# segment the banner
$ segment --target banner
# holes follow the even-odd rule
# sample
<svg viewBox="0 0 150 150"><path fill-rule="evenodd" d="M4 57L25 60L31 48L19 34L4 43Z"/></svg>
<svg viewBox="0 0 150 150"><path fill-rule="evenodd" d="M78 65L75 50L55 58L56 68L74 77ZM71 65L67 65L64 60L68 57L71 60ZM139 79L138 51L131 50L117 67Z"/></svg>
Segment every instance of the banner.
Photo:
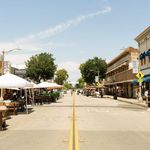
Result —
<svg viewBox="0 0 150 150"><path fill-rule="evenodd" d="M132 63L132 69L133 69L132 73L134 74L138 73L138 69L139 65L138 60L133 60Z"/></svg>

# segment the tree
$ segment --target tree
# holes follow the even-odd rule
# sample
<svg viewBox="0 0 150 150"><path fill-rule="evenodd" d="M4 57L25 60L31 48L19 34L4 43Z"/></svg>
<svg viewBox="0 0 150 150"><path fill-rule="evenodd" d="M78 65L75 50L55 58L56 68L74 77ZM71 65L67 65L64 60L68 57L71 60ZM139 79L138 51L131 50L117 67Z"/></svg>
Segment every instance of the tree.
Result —
<svg viewBox="0 0 150 150"><path fill-rule="evenodd" d="M77 80L76 88L83 88L85 85L85 83L82 77Z"/></svg>
<svg viewBox="0 0 150 150"><path fill-rule="evenodd" d="M52 54L47 53L43 53L33 56L25 63L27 68L26 71L26 76L35 81L40 82L40 80L44 80L45 81L49 79L52 79L54 76L54 72L55 72L57 67L54 62L55 59L54 59Z"/></svg>
<svg viewBox="0 0 150 150"><path fill-rule="evenodd" d="M82 77L87 84L91 84L95 82L95 76L98 76L99 74L99 80L102 79L106 78L105 77L106 72L107 68L107 64L106 61L100 58L96 57L92 58L94 59L89 59L84 63L81 64L79 70L80 68L80 71L82 75Z"/></svg>
<svg viewBox="0 0 150 150"><path fill-rule="evenodd" d="M71 83L67 82L64 83L64 88L67 89L72 89L73 87L73 85Z"/></svg>
<svg viewBox="0 0 150 150"><path fill-rule="evenodd" d="M55 80L56 83L62 85L63 85L66 80L67 80L69 76L66 70L64 69L59 69L61 70L57 70L56 74L54 75L56 75Z"/></svg>

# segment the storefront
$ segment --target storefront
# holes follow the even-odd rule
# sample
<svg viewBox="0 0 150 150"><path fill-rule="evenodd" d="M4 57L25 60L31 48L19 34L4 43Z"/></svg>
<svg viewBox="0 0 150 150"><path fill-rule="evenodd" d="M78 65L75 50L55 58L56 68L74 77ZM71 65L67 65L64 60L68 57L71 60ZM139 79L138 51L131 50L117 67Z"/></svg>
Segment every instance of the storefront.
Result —
<svg viewBox="0 0 150 150"><path fill-rule="evenodd" d="M144 91L150 89L150 25L149 27L145 29L142 33L138 35L135 39L138 43L140 53L139 58L139 66L140 70L144 75L142 86L142 93L144 93Z"/></svg>

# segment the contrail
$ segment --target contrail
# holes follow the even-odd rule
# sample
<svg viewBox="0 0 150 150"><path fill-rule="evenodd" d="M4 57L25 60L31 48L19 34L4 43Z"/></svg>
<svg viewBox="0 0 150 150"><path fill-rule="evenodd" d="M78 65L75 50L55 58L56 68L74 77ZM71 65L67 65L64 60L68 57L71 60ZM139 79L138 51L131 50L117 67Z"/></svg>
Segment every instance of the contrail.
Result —
<svg viewBox="0 0 150 150"><path fill-rule="evenodd" d="M31 35L21 39L18 39L17 42L29 42L31 39L31 41L34 40L42 39L54 36L57 34L62 32L70 28L70 27L79 25L81 23L86 20L94 17L100 15L111 12L111 10L112 10L110 6L108 6L103 9L96 12L85 15L81 15L73 19L67 21L63 23L59 24L44 31L42 31L38 33Z"/></svg>
<svg viewBox="0 0 150 150"><path fill-rule="evenodd" d="M102 15L111 12L111 10L112 10L110 6L108 6L103 9L95 12L94 13L90 13L85 15L81 15L75 18L68 20L53 27L51 27L43 31L33 34L26 36L22 38L17 38L19 39L14 40L14 42L8 42L0 43L0 47L9 48L7 49L14 47L20 47L26 49L38 49L39 45L43 39L49 38L54 36L65 31L70 28L78 25L82 23L82 22L99 15Z"/></svg>

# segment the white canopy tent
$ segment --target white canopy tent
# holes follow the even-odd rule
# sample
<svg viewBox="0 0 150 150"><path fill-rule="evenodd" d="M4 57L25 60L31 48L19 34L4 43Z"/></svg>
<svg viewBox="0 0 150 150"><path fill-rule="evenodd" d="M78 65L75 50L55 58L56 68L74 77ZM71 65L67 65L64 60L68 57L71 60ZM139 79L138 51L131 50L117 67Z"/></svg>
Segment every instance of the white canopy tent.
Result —
<svg viewBox="0 0 150 150"><path fill-rule="evenodd" d="M21 88L23 89L27 87L33 87L33 84L22 78L12 74L8 73L7 73L4 75L0 76L0 83L1 93L1 97L3 96L2 91L4 90L1 90L6 88L7 89L17 88ZM28 114L27 105L27 90L25 90L26 96L26 108Z"/></svg>
<svg viewBox="0 0 150 150"><path fill-rule="evenodd" d="M4 75L0 76L0 88L8 88L6 89L11 88L9 89L14 88L22 88L29 87L33 87L33 84L22 78L12 74L8 73L7 73Z"/></svg>
<svg viewBox="0 0 150 150"><path fill-rule="evenodd" d="M55 88L53 89L58 88L62 88L62 86L55 83L44 82L40 83L33 87L36 88Z"/></svg>

